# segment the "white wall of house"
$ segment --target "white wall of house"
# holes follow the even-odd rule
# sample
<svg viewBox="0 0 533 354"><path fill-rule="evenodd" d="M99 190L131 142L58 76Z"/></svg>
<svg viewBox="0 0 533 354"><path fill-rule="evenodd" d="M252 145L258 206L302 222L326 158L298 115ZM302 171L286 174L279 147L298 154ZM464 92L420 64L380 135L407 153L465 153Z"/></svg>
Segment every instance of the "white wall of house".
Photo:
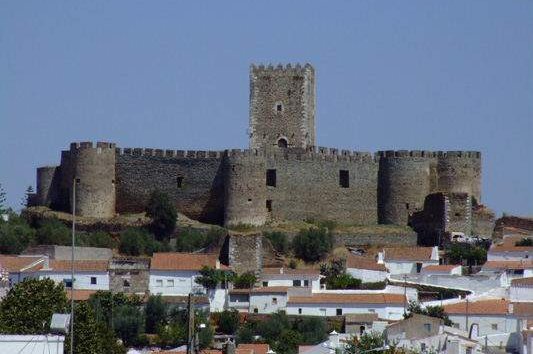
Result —
<svg viewBox="0 0 533 354"><path fill-rule="evenodd" d="M533 286L511 286L509 292L510 300L513 302L533 302Z"/></svg>
<svg viewBox="0 0 533 354"><path fill-rule="evenodd" d="M490 346L499 346L500 344L504 347L518 348L519 344L519 322L516 317L503 315L469 315L468 322L470 328L474 323L478 324L479 331L478 333L478 337L489 336L489 340L492 335L493 341L498 337L498 343L491 343ZM456 327L462 330L469 331L466 327L466 316L463 314L453 314L449 316L450 320L456 324Z"/></svg>
<svg viewBox="0 0 533 354"><path fill-rule="evenodd" d="M203 289L203 287L195 282L195 278L200 275L198 271L188 271L180 270L170 271L150 270L149 283L149 289L152 294L170 295L177 296L175 295L183 296L188 295L194 289Z"/></svg>
<svg viewBox="0 0 533 354"><path fill-rule="evenodd" d="M402 304L366 304L358 303L346 304L322 303L305 304L289 303L287 306L287 314L292 315L332 316L337 316L337 309L341 309L342 315L349 314L372 313L377 313L379 318L394 320L399 320L403 318L404 309Z"/></svg>
<svg viewBox="0 0 533 354"><path fill-rule="evenodd" d="M226 302L226 289L223 289L219 287L215 289L210 289L207 293L210 303L210 311L213 312L219 312L224 311L224 309Z"/></svg>
<svg viewBox="0 0 533 354"><path fill-rule="evenodd" d="M85 271L81 272L79 271L74 274L75 283L74 281L74 288L81 290L109 290L109 273L100 271ZM65 284L65 280L71 281L71 273L67 271L48 271L39 271L38 274L39 279L44 279L48 278L57 283L61 283Z"/></svg>
<svg viewBox="0 0 533 354"><path fill-rule="evenodd" d="M533 259L533 253L527 250L521 251L504 251L500 252L488 250L487 255L487 261L517 261L529 259Z"/></svg>
<svg viewBox="0 0 533 354"><path fill-rule="evenodd" d="M288 297L286 293L251 293L250 298L250 308L251 312L254 312L256 308L258 313L268 314L269 313L274 313L280 310L285 310L287 303Z"/></svg>
<svg viewBox="0 0 533 354"><path fill-rule="evenodd" d="M449 271L439 270L426 270L424 267L420 273L431 276L432 275L455 275L460 276L462 275L462 271L461 266L458 266L453 268Z"/></svg>
<svg viewBox="0 0 533 354"><path fill-rule="evenodd" d="M417 273L417 263L421 263L421 267L423 268L429 265L439 265L439 260L415 261L410 261L388 260L390 261L385 261L385 265L388 270L390 274L413 274Z"/></svg>
<svg viewBox="0 0 533 354"><path fill-rule="evenodd" d="M294 281L299 281L300 285L298 286L304 287L307 280L307 286L311 286L312 292L320 290L320 277L312 278L301 276L293 276L287 274L285 278L281 273L280 275L270 276L262 276L259 282L264 288L266 281L268 287L279 286L286 286L291 287L299 285L295 285Z"/></svg>
<svg viewBox="0 0 533 354"><path fill-rule="evenodd" d="M16 353L20 354L43 353L64 354L64 336L50 335L0 335L0 353Z"/></svg>
<svg viewBox="0 0 533 354"><path fill-rule="evenodd" d="M355 278L361 279L364 282L377 282L384 281L387 277L388 273L384 271L374 270L363 269L353 268L347 268L347 273L351 275Z"/></svg>

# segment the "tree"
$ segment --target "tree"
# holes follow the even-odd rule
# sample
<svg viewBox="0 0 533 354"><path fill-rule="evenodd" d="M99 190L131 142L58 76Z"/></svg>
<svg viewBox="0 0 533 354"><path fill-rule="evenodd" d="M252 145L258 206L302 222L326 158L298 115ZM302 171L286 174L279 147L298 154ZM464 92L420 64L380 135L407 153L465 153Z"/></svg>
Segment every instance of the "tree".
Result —
<svg viewBox="0 0 533 354"><path fill-rule="evenodd" d="M67 300L65 291L62 284L57 284L51 279L38 280L34 279L29 279L15 285L4 298L0 304L0 332L12 334L33 334L48 333L51 319L53 313L65 313L67 306Z"/></svg>
<svg viewBox="0 0 533 354"><path fill-rule="evenodd" d="M100 329L95 318L94 312L90 306L84 302L76 303L74 314L75 321L74 332L74 352L78 354L99 354L103 352L103 338L99 335ZM70 341L67 337L65 349L68 353L70 349Z"/></svg>
<svg viewBox="0 0 533 354"><path fill-rule="evenodd" d="M152 296L148 299L145 309L146 329L146 333L156 333L158 327L164 325L166 321L166 315L167 309L165 304L163 303L161 295Z"/></svg>
<svg viewBox="0 0 533 354"><path fill-rule="evenodd" d="M155 189L152 193L146 207L146 215L152 219L151 226L151 231L154 233L158 240L163 240L168 238L174 231L177 220L177 213L175 205L170 200L167 194Z"/></svg>
<svg viewBox="0 0 533 354"><path fill-rule="evenodd" d="M0 216L5 213L7 212L6 201L6 194L0 182Z"/></svg>
<svg viewBox="0 0 533 354"><path fill-rule="evenodd" d="M276 251L282 253L286 253L288 250L288 239L286 234L282 232L279 232L276 231L272 232L265 232L263 235L269 240Z"/></svg>
<svg viewBox="0 0 533 354"><path fill-rule="evenodd" d="M71 238L71 230L60 221L56 219L50 219L42 222L37 229L36 234L36 238L38 243L44 245L70 245L72 241Z"/></svg>
<svg viewBox="0 0 533 354"><path fill-rule="evenodd" d="M298 332L294 330L290 329L284 329L281 333L277 341L274 343L272 345L275 351L276 352L281 353L294 354L298 353L298 346L303 340L302 335Z"/></svg>
<svg viewBox="0 0 533 354"><path fill-rule="evenodd" d="M199 273L201 275L195 278L195 282L203 286L207 289L214 289L221 283L226 281L230 282L234 279L235 275L232 271L225 271L206 266L203 266Z"/></svg>
<svg viewBox="0 0 533 354"><path fill-rule="evenodd" d="M445 312L443 306L426 306L424 309L419 302L414 301L410 301L408 305L407 312L404 316L404 318L410 318L414 314L419 314L443 319L444 325L452 327L453 323Z"/></svg>
<svg viewBox="0 0 533 354"><path fill-rule="evenodd" d="M144 317L137 307L129 305L124 305L115 309L115 313L113 315L113 327L118 337L121 338L125 346L133 346L137 344L139 340L139 336L143 333L144 327Z"/></svg>
<svg viewBox="0 0 533 354"><path fill-rule="evenodd" d="M383 335L377 332L370 332L362 334L358 339L355 335L347 342L346 353L355 354L373 350L384 347L385 343Z"/></svg>
<svg viewBox="0 0 533 354"><path fill-rule="evenodd" d="M180 231L176 239L176 243L175 250L178 252L192 252L204 249L212 244L225 235L225 231L221 228L214 227L205 232L188 228Z"/></svg>
<svg viewBox="0 0 533 354"><path fill-rule="evenodd" d="M92 233L78 233L76 239L76 244L80 246L94 247L111 248L117 248L117 243L109 233L102 231L97 231Z"/></svg>
<svg viewBox="0 0 533 354"><path fill-rule="evenodd" d="M326 287L329 289L360 289L362 282L361 280L354 277L347 273L343 273L335 277L331 277L326 279Z"/></svg>
<svg viewBox="0 0 533 354"><path fill-rule="evenodd" d="M239 289L243 289L252 288L255 284L257 281L257 276L252 272L246 272L236 276L233 281L233 284L235 288Z"/></svg>
<svg viewBox="0 0 533 354"><path fill-rule="evenodd" d="M239 326L240 319L239 314L235 309L231 310L226 310L220 313L220 315L218 327L219 331L225 334L235 334Z"/></svg>
<svg viewBox="0 0 533 354"><path fill-rule="evenodd" d="M0 253L5 254L19 254L31 244L35 243L35 230L30 227L23 218L13 214L7 222L0 221Z"/></svg>
<svg viewBox="0 0 533 354"><path fill-rule="evenodd" d="M448 249L446 253L449 259L452 264L462 264L465 260L467 263L467 265L478 265L483 264L486 260L487 256L487 252L485 248L475 245L468 244L462 243L453 243Z"/></svg>
<svg viewBox="0 0 533 354"><path fill-rule="evenodd" d="M112 320L118 308L125 306L137 307L141 305L142 301L140 297L135 295L127 295L123 293L116 293L114 294L109 291L98 291L91 295L88 301L95 313L97 320L105 324L110 328L112 327Z"/></svg>
<svg viewBox="0 0 533 354"><path fill-rule="evenodd" d="M153 237L153 236L143 229L134 228L130 228L121 233L120 238L119 249L120 253L133 256L137 256L145 254L147 255L151 255L155 252L166 250L168 250L168 245L157 241Z"/></svg>
<svg viewBox="0 0 533 354"><path fill-rule="evenodd" d="M30 184L26 189L25 194L21 201L21 206L24 208L29 206L31 201L32 196L34 195L34 191L32 186Z"/></svg>
<svg viewBox="0 0 533 354"><path fill-rule="evenodd" d="M527 247L533 246L533 239L531 238L522 238L521 240L516 242L515 245L516 246L529 246Z"/></svg>
<svg viewBox="0 0 533 354"><path fill-rule="evenodd" d="M294 239L292 243L293 251L297 257L307 262L315 262L321 259L327 255L331 249L333 244L331 233L325 228L311 228L309 229L301 230Z"/></svg>
<svg viewBox="0 0 533 354"><path fill-rule="evenodd" d="M254 334L253 330L250 325L247 324L240 327L239 328L236 334L236 340L237 344L244 343L249 343L253 342L254 338Z"/></svg>
<svg viewBox="0 0 533 354"><path fill-rule="evenodd" d="M308 345L314 345L322 342L327 339L327 326L326 322L324 318L316 317L304 317L299 319L299 320L296 324L296 329L302 336L302 343Z"/></svg>

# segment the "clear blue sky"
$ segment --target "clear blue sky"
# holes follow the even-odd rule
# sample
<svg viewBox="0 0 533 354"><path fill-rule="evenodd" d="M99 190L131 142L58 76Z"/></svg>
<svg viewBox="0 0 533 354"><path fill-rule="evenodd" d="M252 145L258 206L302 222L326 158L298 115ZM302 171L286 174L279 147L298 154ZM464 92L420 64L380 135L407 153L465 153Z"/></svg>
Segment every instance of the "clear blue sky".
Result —
<svg viewBox="0 0 533 354"><path fill-rule="evenodd" d="M247 146L249 63L311 62L317 70L317 132L319 145L368 151L390 149L481 150L484 158L482 201L497 211L533 216L533 2L524 0L502 1L475 0L417 1L152 1L10 1L0 1L0 182L7 191L10 205L17 208L27 185L35 185L35 167L59 162L60 151L76 140L109 140L123 147L144 147L194 149L218 149Z"/></svg>

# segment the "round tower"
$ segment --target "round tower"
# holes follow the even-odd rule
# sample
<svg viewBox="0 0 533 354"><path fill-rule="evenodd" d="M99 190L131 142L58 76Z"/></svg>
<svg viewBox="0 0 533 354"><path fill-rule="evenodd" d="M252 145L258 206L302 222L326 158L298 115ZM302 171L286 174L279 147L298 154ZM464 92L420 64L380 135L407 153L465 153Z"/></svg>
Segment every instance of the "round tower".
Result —
<svg viewBox="0 0 533 354"><path fill-rule="evenodd" d="M84 142L80 143L72 143L70 147L68 162L68 166L63 177L68 188L70 207L72 211L72 182L75 177L76 180L76 215L89 217L106 218L113 217L115 213L116 196L115 191L115 144L112 143L100 142L94 147L92 142Z"/></svg>
<svg viewBox="0 0 533 354"><path fill-rule="evenodd" d="M481 153L474 151L448 151L448 152L438 152L437 170L438 178L438 190L442 192L453 193L467 193L475 198L479 203L481 200Z"/></svg>
<svg viewBox="0 0 533 354"><path fill-rule="evenodd" d="M57 176L58 166L45 166L37 168L37 178L36 185L37 205L50 206L54 204L57 193L58 181Z"/></svg>
<svg viewBox="0 0 533 354"><path fill-rule="evenodd" d="M379 161L378 184L378 215L379 223L384 224L391 224L406 225L410 214L423 208L425 198L430 192L430 163L432 159L432 154L424 151L378 151Z"/></svg>
<svg viewBox="0 0 533 354"><path fill-rule="evenodd" d="M266 196L266 171L264 159L259 158L257 150L231 150L227 152L225 167L225 201L224 224L229 225L247 224L252 225L261 225L265 223L267 219Z"/></svg>

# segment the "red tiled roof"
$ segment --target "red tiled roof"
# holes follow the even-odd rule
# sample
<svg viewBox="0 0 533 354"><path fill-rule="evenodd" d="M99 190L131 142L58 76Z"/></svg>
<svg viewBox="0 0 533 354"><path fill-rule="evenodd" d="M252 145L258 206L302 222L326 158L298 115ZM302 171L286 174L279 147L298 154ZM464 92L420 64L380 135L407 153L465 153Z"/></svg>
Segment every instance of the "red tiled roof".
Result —
<svg viewBox="0 0 533 354"><path fill-rule="evenodd" d="M75 271L97 271L104 272L108 270L108 261L104 260L93 260L95 261L87 260L82 260L76 261L75 259L74 264ZM72 262L69 260L50 260L49 264L49 268L42 268L41 271L71 271L71 267Z"/></svg>
<svg viewBox="0 0 533 354"><path fill-rule="evenodd" d="M528 277L526 278L520 278L511 280L511 285L514 286L533 286L533 277Z"/></svg>
<svg viewBox="0 0 533 354"><path fill-rule="evenodd" d="M379 304L403 304L405 299L404 295L398 294L352 294L334 293L336 294L328 293L315 293L310 296L293 296L289 297L288 304L327 303L335 304L340 303L356 303Z"/></svg>
<svg viewBox="0 0 533 354"><path fill-rule="evenodd" d="M424 268L423 266L422 271L432 271L449 272L458 267L461 267L461 265L430 265L425 267Z"/></svg>
<svg viewBox="0 0 533 354"><path fill-rule="evenodd" d="M397 248L384 248L384 260L404 260L408 261L431 260L432 253L433 247L401 247Z"/></svg>
<svg viewBox="0 0 533 354"><path fill-rule="evenodd" d="M474 314L485 315L507 315L509 308L509 301L504 299L493 299L489 300L481 300L473 302L468 302L468 309L466 301L461 302L452 304L444 305L444 311L448 314L466 314L467 312L472 315Z"/></svg>
<svg viewBox="0 0 533 354"><path fill-rule="evenodd" d="M346 268L361 269L371 270L382 271L386 272L387 270L384 264L378 264L376 260L372 257L359 256L351 254L346 258Z"/></svg>
<svg viewBox="0 0 533 354"><path fill-rule="evenodd" d="M263 344L258 343L254 344L240 344L237 346L237 350L243 350L247 351L252 354L266 354L269 350L269 345L267 344Z"/></svg>
<svg viewBox="0 0 533 354"><path fill-rule="evenodd" d="M515 302L511 305L513 305L513 312L516 316L521 317L525 317L529 318L533 317L533 303L531 302Z"/></svg>
<svg viewBox="0 0 533 354"><path fill-rule="evenodd" d="M30 257L22 256L24 257L14 256L0 255L0 269L4 269L10 272L29 271L33 271L38 270L42 267L44 263L43 257ZM33 264L39 261L39 260L43 260L43 261L34 266L30 268L29 267Z"/></svg>
<svg viewBox="0 0 533 354"><path fill-rule="evenodd" d="M236 294L260 293L287 293L288 289L292 287L284 286L271 286L269 287L259 287L248 289L233 289L229 291L229 293Z"/></svg>
<svg viewBox="0 0 533 354"><path fill-rule="evenodd" d="M487 261L483 266L484 269L503 269L501 270L508 269L528 269L533 268L533 260L524 260L520 261Z"/></svg>
<svg viewBox="0 0 533 354"><path fill-rule="evenodd" d="M74 300L77 301L87 301L90 297L92 294L96 293L96 290L82 290L74 289ZM67 297L67 299L71 300L71 292L70 288L65 290Z"/></svg>
<svg viewBox="0 0 533 354"><path fill-rule="evenodd" d="M302 275L319 276L321 272L317 269L302 269L282 268L263 268L262 270L262 274L265 275Z"/></svg>
<svg viewBox="0 0 533 354"><path fill-rule="evenodd" d="M205 266L211 267L215 268L217 266L218 256L217 254L200 254L167 252L169 253L154 253L151 259L151 270L193 270L195 271L200 270Z"/></svg>
<svg viewBox="0 0 533 354"><path fill-rule="evenodd" d="M501 242L492 244L488 252L521 252L526 251L533 252L533 246L516 246L515 244L525 238L522 236L506 236Z"/></svg>

